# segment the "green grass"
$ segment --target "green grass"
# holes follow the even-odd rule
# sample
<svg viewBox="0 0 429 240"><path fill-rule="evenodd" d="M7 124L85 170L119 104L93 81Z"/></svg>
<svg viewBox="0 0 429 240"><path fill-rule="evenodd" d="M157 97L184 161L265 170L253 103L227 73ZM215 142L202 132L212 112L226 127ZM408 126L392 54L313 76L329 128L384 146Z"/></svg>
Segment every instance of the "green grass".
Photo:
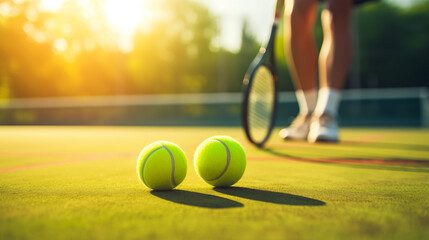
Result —
<svg viewBox="0 0 429 240"><path fill-rule="evenodd" d="M304 142L283 142L274 135L264 151L248 144L240 128L125 127L5 127L0 127L0 239L346 239L427 239L429 235L429 129L343 129L341 144L308 144ZM192 164L193 151L205 138L218 134L230 135L243 143L248 159L248 166L242 179L232 188L214 189L197 177ZM175 142L183 148L189 159L188 174L185 180L176 190L169 192L152 192L139 181L136 172L136 161L141 148L155 140L167 140Z"/></svg>

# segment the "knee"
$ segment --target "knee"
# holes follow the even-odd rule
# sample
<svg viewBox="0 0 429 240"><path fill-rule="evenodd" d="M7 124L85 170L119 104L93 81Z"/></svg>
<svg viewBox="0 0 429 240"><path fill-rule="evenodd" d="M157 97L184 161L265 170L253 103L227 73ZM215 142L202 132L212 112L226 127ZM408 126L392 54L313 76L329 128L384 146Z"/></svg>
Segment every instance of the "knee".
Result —
<svg viewBox="0 0 429 240"><path fill-rule="evenodd" d="M315 13L314 8L315 10L315 4L313 3L318 3L312 0L289 0L291 1L286 1L285 12L285 20L289 21L289 24L293 27L300 28L304 25L308 24L308 23Z"/></svg>
<svg viewBox="0 0 429 240"><path fill-rule="evenodd" d="M326 10L330 12L334 17L344 19L348 18L350 16L352 9L352 0L328 0L326 6Z"/></svg>
<svg viewBox="0 0 429 240"><path fill-rule="evenodd" d="M349 27L349 23L351 18L352 10L352 1L350 0L329 0L331 1L327 1L327 4L325 9L322 17L334 28L340 28Z"/></svg>

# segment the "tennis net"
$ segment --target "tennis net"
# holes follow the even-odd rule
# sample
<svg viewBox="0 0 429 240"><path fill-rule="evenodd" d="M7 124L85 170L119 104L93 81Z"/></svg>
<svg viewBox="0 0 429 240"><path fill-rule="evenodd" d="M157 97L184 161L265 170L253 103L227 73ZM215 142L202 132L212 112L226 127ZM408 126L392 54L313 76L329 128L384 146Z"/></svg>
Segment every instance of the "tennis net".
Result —
<svg viewBox="0 0 429 240"><path fill-rule="evenodd" d="M205 93L203 94L176 94L154 95L128 95L77 97L35 98L0 100L0 124L7 125L35 124L50 125L173 125L196 126L236 126L241 125L241 109L242 93ZM429 126L429 108L428 89L422 88L380 89L360 89L344 90L339 116L342 126ZM280 92L278 113L276 121L276 126L287 126L298 111L298 106L293 92Z"/></svg>

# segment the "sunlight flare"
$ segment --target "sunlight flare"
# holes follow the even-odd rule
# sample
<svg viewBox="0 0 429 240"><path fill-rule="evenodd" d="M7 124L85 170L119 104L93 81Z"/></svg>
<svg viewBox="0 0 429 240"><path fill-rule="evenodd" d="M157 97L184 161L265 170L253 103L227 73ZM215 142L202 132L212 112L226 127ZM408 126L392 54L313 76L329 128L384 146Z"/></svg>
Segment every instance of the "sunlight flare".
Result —
<svg viewBox="0 0 429 240"><path fill-rule="evenodd" d="M39 8L41 11L50 12L56 12L61 8L65 1L66 0L41 0L40 3Z"/></svg>
<svg viewBox="0 0 429 240"><path fill-rule="evenodd" d="M128 36L133 34L136 30L140 22L141 22L144 8L143 7L143 1L127 0L107 0L104 6L104 10L109 24L122 34Z"/></svg>

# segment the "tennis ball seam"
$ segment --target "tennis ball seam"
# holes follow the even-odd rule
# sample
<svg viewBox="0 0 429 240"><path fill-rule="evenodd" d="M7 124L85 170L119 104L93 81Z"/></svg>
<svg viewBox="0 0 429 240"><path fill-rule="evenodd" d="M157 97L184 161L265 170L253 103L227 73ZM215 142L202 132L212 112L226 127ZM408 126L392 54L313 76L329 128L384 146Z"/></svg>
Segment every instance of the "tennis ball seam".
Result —
<svg viewBox="0 0 429 240"><path fill-rule="evenodd" d="M168 148L161 144L161 145L169 154L172 162L172 166L171 181L174 188L177 185L175 181L174 175L175 171L175 161L174 157L172 153Z"/></svg>
<svg viewBox="0 0 429 240"><path fill-rule="evenodd" d="M175 164L175 160L173 155L169 149L162 144L159 144L162 146L152 151L146 158L143 164L142 171L142 179L145 185L147 185L146 181L145 180L145 176L144 172L146 163L152 154L159 150L164 149L167 151L170 156L172 163L172 168L171 181L174 188L176 185L175 178L174 180Z"/></svg>
<svg viewBox="0 0 429 240"><path fill-rule="evenodd" d="M163 148L161 147L158 148L154 150L148 155L144 161L143 166L141 171L142 173L142 179L145 184L146 186L147 184L147 183L145 179L145 175L144 172L146 165L147 162L150 157L157 151Z"/></svg>
<svg viewBox="0 0 429 240"><path fill-rule="evenodd" d="M225 174L228 169L230 164L230 160L231 156L230 155L230 151L228 147L225 143L220 140L216 139L213 139L219 142L225 147L227 154L227 162L225 167L223 171L220 175L213 179L209 179L206 181L214 181L219 179Z"/></svg>

